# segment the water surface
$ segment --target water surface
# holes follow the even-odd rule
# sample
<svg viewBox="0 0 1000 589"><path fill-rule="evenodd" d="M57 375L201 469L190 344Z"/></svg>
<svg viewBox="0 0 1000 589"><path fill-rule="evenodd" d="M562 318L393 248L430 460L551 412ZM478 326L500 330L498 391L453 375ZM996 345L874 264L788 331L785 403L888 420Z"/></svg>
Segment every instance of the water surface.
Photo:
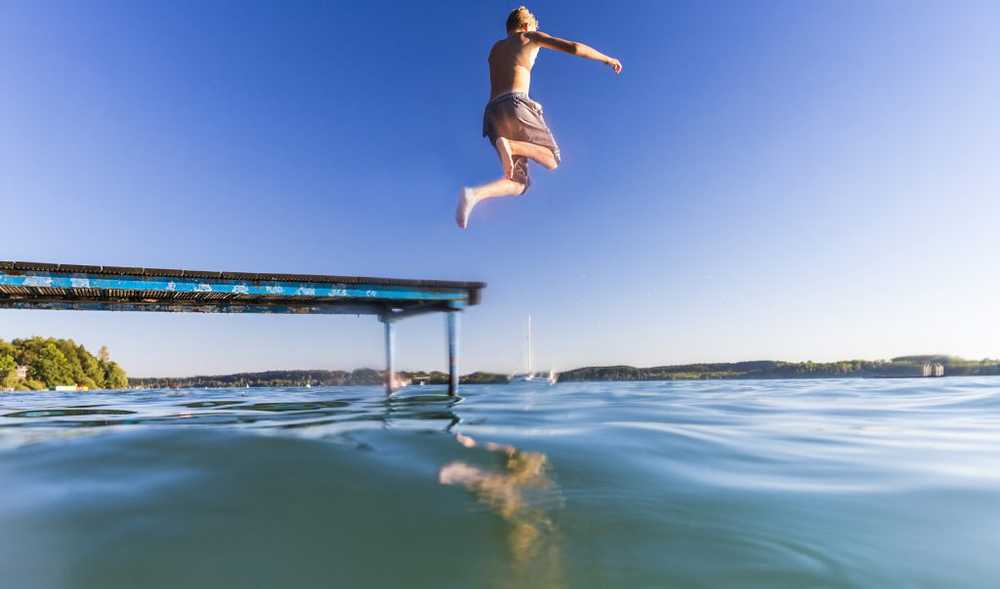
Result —
<svg viewBox="0 0 1000 589"><path fill-rule="evenodd" d="M410 387L388 402L377 388L249 389L0 394L0 566L6 586L39 588L322 587L993 587L1000 572L1000 377L946 379L739 381L470 386L455 400L433 387Z"/></svg>

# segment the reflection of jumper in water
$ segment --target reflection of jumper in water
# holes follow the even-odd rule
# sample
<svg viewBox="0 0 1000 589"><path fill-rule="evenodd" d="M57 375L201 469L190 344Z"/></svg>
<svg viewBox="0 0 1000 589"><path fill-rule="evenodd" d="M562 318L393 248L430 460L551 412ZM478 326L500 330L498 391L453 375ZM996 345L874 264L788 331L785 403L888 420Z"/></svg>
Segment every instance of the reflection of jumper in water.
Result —
<svg viewBox="0 0 1000 589"><path fill-rule="evenodd" d="M510 524L509 543L516 572L530 575L535 582L542 581L547 588L564 586L558 531L554 523L544 510L531 504L525 497L524 492L529 489L550 489L553 484L547 473L548 461L546 455L535 452L523 452L512 446L487 442L482 447L491 452L501 453L504 457L504 473L488 472L460 461L454 461L441 468L438 476L440 484L462 486ZM480 445L471 437L458 433L455 440L467 448L475 448ZM514 586L523 586L522 582Z"/></svg>
<svg viewBox="0 0 1000 589"><path fill-rule="evenodd" d="M469 217L474 207L483 200L523 194L531 184L526 167L529 159L551 170L560 164L559 150L542 116L541 106L528 98L531 71L540 48L557 50L607 64L618 74L621 70L620 62L580 43L554 37L538 31L537 19L525 8L521 7L511 12L507 21L507 37L495 43L490 52L489 59L491 86L491 99L484 114L484 135L489 137L498 154L503 171L503 177L483 185L461 189L456 210L456 222L463 229L467 227Z"/></svg>
<svg viewBox="0 0 1000 589"><path fill-rule="evenodd" d="M525 453L511 446L488 443L484 446L489 451L502 452L505 456L505 474L488 473L462 462L453 462L442 468L439 474L439 482L448 485L461 485L474 492L479 500L489 505L507 520L519 515L525 506L521 489L528 487L544 488L549 486L550 482L545 473L547 459L544 454L529 452ZM468 448L476 447L476 442L471 438L458 433L457 440Z"/></svg>

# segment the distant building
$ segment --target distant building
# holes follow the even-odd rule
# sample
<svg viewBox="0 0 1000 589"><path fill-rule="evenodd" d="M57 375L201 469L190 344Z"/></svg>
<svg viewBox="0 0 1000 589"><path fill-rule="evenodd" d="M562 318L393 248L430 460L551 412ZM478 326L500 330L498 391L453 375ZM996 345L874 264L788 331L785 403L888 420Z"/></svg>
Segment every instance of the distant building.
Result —
<svg viewBox="0 0 1000 589"><path fill-rule="evenodd" d="M23 380L27 378L28 366L16 366L15 373L18 380Z"/></svg>
<svg viewBox="0 0 1000 589"><path fill-rule="evenodd" d="M77 392L88 391L89 387L78 385L58 385L50 390L56 391L65 392Z"/></svg>
<svg viewBox="0 0 1000 589"><path fill-rule="evenodd" d="M944 365L940 363L934 363L928 362L923 364L922 369L922 377L944 377Z"/></svg>

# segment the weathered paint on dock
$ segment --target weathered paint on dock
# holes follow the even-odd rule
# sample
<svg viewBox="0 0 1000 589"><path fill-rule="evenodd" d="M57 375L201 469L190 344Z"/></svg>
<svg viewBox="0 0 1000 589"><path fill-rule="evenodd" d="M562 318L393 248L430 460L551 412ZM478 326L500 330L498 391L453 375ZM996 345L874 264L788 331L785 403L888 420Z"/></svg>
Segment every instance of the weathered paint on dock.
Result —
<svg viewBox="0 0 1000 589"><path fill-rule="evenodd" d="M184 311L209 312L216 307L219 312L332 313L341 305L347 313L383 313L387 310L441 311L450 303L477 304L482 283L387 279L359 277L235 273L112 267L70 266L51 264L0 262L0 304L18 302L17 307L66 308L144 311Z"/></svg>
<svg viewBox="0 0 1000 589"><path fill-rule="evenodd" d="M386 325L387 391L391 393L393 386L394 322L407 317L434 312L446 312L451 395L457 391L458 339L457 313L469 306L478 304L485 283L320 275L217 272L109 266L89 266L23 262L0 262L0 308L17 309L158 312L309 314L375 314Z"/></svg>

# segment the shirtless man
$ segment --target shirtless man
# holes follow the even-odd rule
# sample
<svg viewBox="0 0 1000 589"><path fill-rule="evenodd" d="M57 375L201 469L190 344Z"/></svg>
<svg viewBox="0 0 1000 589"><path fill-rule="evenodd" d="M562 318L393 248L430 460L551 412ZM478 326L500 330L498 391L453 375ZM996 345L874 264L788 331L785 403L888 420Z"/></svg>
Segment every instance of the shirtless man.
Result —
<svg viewBox="0 0 1000 589"><path fill-rule="evenodd" d="M531 159L550 170L555 169L560 161L559 149L542 116L542 106L528 97L531 71L540 48L552 49L608 64L616 74L623 68L618 60L605 55L584 44L554 37L540 31L534 15L523 5L510 13L506 25L508 36L493 45L489 57L491 88L491 98L484 111L483 136L488 136L498 153L504 174L502 178L476 187L464 187L459 196L455 220L462 229L467 228L469 216L476 205L485 199L521 195L531 186L526 162Z"/></svg>

